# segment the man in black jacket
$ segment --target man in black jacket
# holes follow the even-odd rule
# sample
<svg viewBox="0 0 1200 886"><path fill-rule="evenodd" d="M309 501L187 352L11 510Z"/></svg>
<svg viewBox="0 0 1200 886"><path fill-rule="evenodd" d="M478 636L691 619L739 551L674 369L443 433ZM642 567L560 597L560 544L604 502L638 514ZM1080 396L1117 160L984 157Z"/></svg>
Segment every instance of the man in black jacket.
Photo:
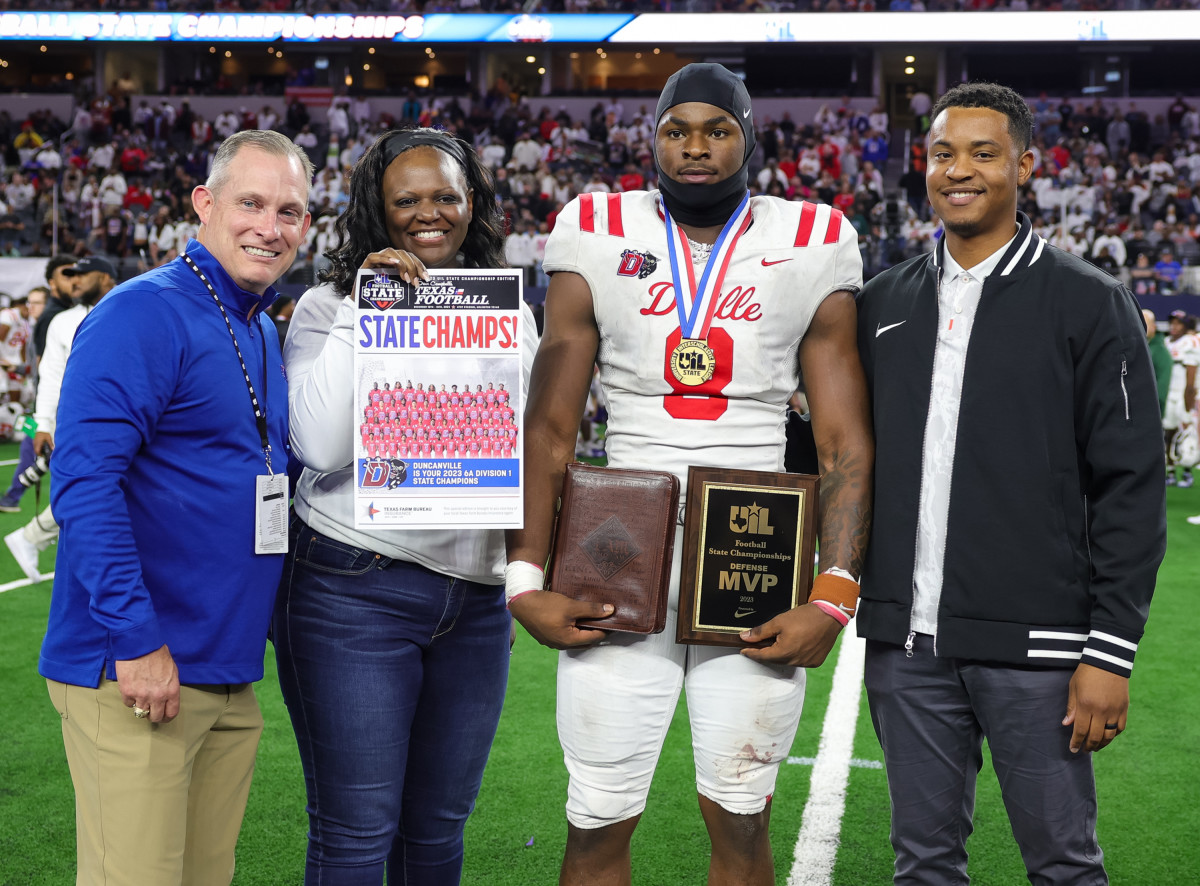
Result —
<svg viewBox="0 0 1200 886"><path fill-rule="evenodd" d="M1165 546L1163 466L1154 377L1135 300L1118 281L1042 240L1016 208L1018 187L1032 174L1031 114L1019 94L992 84L966 84L950 90L933 108L926 191L946 234L933 253L909 261L873 279L863 290L859 318L860 347L872 394L877 447L873 535L864 567L858 629L867 642L865 682L888 773L897 884L966 883L965 839L970 832L982 739L987 737L1011 823L1032 883L1108 883L1095 833L1096 795L1090 756L1126 729L1129 678Z"/></svg>

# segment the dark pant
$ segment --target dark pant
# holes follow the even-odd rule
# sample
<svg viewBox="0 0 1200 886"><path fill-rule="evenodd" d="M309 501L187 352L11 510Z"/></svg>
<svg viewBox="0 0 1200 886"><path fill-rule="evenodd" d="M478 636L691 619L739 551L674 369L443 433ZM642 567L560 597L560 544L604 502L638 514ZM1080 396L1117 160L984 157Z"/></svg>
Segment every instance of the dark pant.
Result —
<svg viewBox="0 0 1200 886"><path fill-rule="evenodd" d="M387 868L389 882L409 886L456 884L461 874L464 824L474 805L501 710L507 677L510 621L501 588L450 578L412 563L387 558L323 537L299 522L278 598L273 627L281 686L296 734L306 781L310 827L305 884L380 886Z"/></svg>
<svg viewBox="0 0 1200 886"><path fill-rule="evenodd" d="M36 455L32 438L22 434L20 442L19 457L10 486L4 497L14 502L18 502L27 488L20 481L21 474L35 463Z"/></svg>
<svg viewBox="0 0 1200 886"><path fill-rule="evenodd" d="M918 635L911 659L901 647L868 640L865 663L865 682L873 723L883 749L892 810L891 842L896 855L894 883L933 886L968 883L965 843L972 830L976 777L982 763L982 741L986 736L1012 828L1033 886L1096 886L1108 883L1095 833L1097 804L1091 754L1068 752L1071 728L1062 726L1072 669L1028 669L934 657L931 637Z"/></svg>

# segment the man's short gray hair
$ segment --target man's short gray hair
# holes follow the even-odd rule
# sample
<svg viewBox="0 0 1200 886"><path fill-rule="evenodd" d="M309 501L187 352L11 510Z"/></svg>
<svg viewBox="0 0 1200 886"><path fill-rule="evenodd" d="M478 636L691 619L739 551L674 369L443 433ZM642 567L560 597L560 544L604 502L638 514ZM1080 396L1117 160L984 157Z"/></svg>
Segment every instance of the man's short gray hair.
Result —
<svg viewBox="0 0 1200 886"><path fill-rule="evenodd" d="M244 130L235 133L221 143L214 157L210 172L205 186L215 194L219 192L227 180L233 159L242 148L251 147L259 149L272 155L295 159L304 169L306 184L306 201L314 174L314 166L304 150L283 134L270 130Z"/></svg>

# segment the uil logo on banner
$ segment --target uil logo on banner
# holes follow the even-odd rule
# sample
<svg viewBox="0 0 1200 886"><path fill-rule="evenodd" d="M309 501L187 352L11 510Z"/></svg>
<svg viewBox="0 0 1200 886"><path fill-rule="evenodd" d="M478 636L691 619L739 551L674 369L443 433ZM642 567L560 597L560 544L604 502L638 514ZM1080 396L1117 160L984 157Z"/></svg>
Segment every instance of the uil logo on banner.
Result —
<svg viewBox="0 0 1200 886"><path fill-rule="evenodd" d="M729 529L736 534L765 535L774 535L774 527L770 525L769 508L759 507L755 502L748 506L730 506Z"/></svg>
<svg viewBox="0 0 1200 886"><path fill-rule="evenodd" d="M362 285L360 292L361 300L365 302L379 310L387 310L401 300L403 293L403 286L399 281L391 279L387 274L378 272L372 280Z"/></svg>
<svg viewBox="0 0 1200 886"><path fill-rule="evenodd" d="M648 252L641 252L627 248L622 253L617 273L621 276L636 277L640 279L646 278L656 270L658 259Z"/></svg>

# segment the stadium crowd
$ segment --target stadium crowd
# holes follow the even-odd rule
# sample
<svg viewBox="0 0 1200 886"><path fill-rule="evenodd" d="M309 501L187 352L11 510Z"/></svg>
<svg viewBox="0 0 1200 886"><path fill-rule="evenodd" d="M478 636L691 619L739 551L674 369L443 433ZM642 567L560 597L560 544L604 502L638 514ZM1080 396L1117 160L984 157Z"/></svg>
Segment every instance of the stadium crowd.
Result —
<svg viewBox="0 0 1200 886"><path fill-rule="evenodd" d="M501 88L471 99L422 97L411 91L398 116L373 112L369 98L340 96L327 108L312 108L294 99L280 116L269 105L258 109L234 103L210 120L193 110L186 99L140 100L137 106L116 82L105 95L76 107L71 120L60 120L47 110L19 120L0 110L0 129L6 171L0 183L0 252L8 256L50 254L55 236L59 253L105 255L117 263L123 278L173 259L197 228L189 194L206 173L220 141L242 128L280 129L306 150L318 170L312 194L313 225L290 282L310 282L333 244L333 220L346 202L348 173L377 134L397 126L420 125L449 129L475 146L484 164L494 171L508 226L509 263L527 269L527 284L544 285L538 266L558 213L578 193L632 190L654 186L650 115L644 105L626 107L616 98L596 102L585 120L529 101L517 102ZM1177 291L1200 255L1200 109L1181 96L1153 117L1134 102L1053 100L1042 94L1030 101L1036 117L1035 174L1021 194L1021 206L1047 240L1123 278L1139 295ZM845 99L824 104L810 120L763 116L750 186L757 191L835 205L858 229L869 275L928 248L937 232L925 199L923 143L915 137L907 157L880 104L868 112Z"/></svg>

